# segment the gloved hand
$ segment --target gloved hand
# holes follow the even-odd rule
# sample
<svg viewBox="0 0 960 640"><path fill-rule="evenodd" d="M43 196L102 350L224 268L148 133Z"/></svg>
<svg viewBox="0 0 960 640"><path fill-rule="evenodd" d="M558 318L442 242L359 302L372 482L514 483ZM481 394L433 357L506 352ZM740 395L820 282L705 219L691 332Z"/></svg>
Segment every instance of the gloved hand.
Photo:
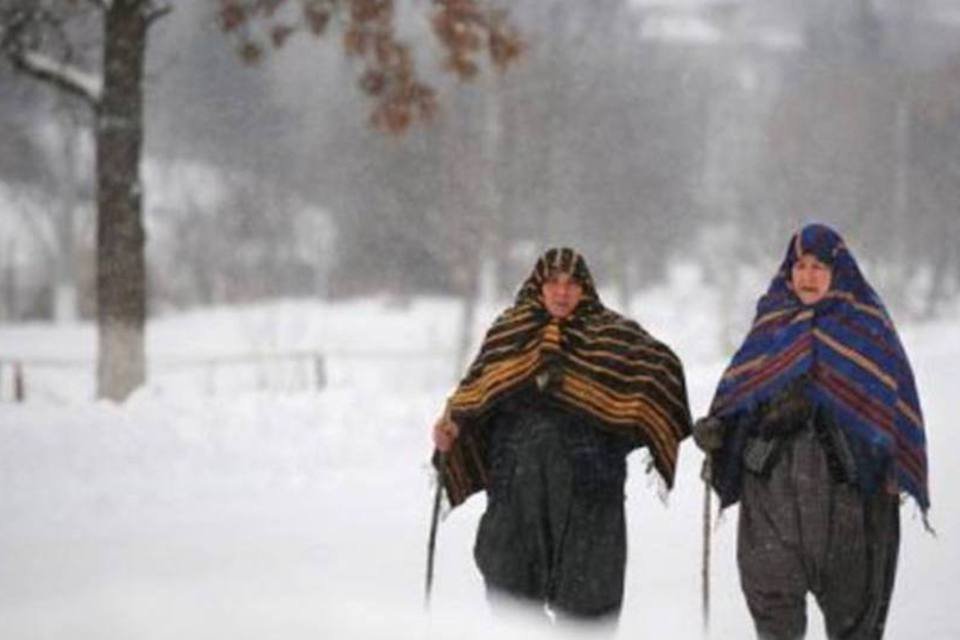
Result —
<svg viewBox="0 0 960 640"><path fill-rule="evenodd" d="M766 404L761 411L761 416L759 429L761 434L767 437L787 434L804 427L813 415L813 406L807 397L806 388L808 381L807 376L800 376L792 382Z"/></svg>
<svg viewBox="0 0 960 640"><path fill-rule="evenodd" d="M707 453L717 450L722 446L724 434L724 426L721 420L712 416L707 416L697 420L693 426L693 435L695 442L700 449Z"/></svg>

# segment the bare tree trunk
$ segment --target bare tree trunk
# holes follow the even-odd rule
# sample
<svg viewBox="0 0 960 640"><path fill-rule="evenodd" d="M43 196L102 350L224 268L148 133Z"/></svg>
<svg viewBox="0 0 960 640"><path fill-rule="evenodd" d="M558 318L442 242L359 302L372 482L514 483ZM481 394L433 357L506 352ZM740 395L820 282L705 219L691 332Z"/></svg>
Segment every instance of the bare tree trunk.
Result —
<svg viewBox="0 0 960 640"><path fill-rule="evenodd" d="M143 103L142 82L148 23L140 3L132 0L113 0L105 14L103 67L104 71L103 92L97 115L97 150L96 154L98 222L97 231L97 287L99 347L97 377L97 396L122 401L145 381L145 356L144 339L146 287L141 192L139 173L143 132Z"/></svg>
<svg viewBox="0 0 960 640"><path fill-rule="evenodd" d="M16 245L12 239L5 243L1 255L3 260L0 266L0 292L2 292L2 300L0 300L0 321L13 320L18 319L18 308L16 258Z"/></svg>
<svg viewBox="0 0 960 640"><path fill-rule="evenodd" d="M461 292L462 311L459 334L455 358L456 365L454 378L459 379L463 374L470 363L471 350L473 334L473 326L477 311L477 301L476 286L468 286L467 290ZM470 276L476 276L475 270Z"/></svg>
<svg viewBox="0 0 960 640"><path fill-rule="evenodd" d="M52 257L55 264L56 275L53 301L54 321L60 325L75 321L77 316L77 290L75 272L75 214L78 203L76 180L77 132L68 125L65 129L63 148L62 194L59 211L54 220L55 251Z"/></svg>
<svg viewBox="0 0 960 640"><path fill-rule="evenodd" d="M499 75L490 75L484 94L484 128L482 136L483 157L482 164L484 174L483 179L482 208L487 218L481 231L484 247L484 255L480 262L484 270L477 294L483 302L490 303L496 297L500 287L499 279L504 249L504 226L503 198L500 168L500 162L503 134L502 109L502 83Z"/></svg>

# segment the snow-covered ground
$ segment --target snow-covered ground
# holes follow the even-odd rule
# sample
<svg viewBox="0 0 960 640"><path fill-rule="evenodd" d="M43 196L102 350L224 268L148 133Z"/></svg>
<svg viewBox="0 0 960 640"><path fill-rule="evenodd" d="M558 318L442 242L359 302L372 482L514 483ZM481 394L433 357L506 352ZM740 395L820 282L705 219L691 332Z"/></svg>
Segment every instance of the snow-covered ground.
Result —
<svg viewBox="0 0 960 640"><path fill-rule="evenodd" d="M537 630L494 628L471 556L473 534L484 503L481 495L449 514L440 526L433 602L428 616L423 607L423 579L432 492L428 428L453 381L458 308L452 301L431 298L403 307L379 299L340 305L293 301L239 309L215 309L157 319L150 324L151 383L122 406L92 402L91 368L27 368L27 403L9 402L9 368L3 371L0 410L0 639L301 638L532 638ZM956 581L960 578L959 437L953 431L960 338L956 321L906 327L902 333L917 373L928 426L935 538L925 533L914 504L905 504L899 575L889 622L888 638L960 638ZM625 605L618 634L622 638L700 638L700 573L703 488L697 478L701 457L689 441L682 449L677 487L664 506L635 453L628 482L629 556ZM694 413L704 411L724 362L709 296L677 286L636 299L631 315L674 347L685 362ZM753 636L734 567L735 508L714 528L711 638L743 638ZM0 356L80 362L92 358L95 334L91 326L34 326L0 327ZM275 363L176 369L175 361L243 353L271 354L291 349L326 353L328 386L315 392L309 364ZM819 614L811 606L809 638L823 638ZM496 309L485 309L477 326L488 323Z"/></svg>

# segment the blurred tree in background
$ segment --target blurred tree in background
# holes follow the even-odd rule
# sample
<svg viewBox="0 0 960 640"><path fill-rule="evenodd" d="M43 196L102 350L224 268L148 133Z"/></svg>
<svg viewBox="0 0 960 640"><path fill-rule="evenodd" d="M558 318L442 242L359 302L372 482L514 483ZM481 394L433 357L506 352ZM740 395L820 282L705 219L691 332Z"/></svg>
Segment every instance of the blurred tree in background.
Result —
<svg viewBox="0 0 960 640"><path fill-rule="evenodd" d="M173 3L152 0L3 0L0 4L0 51L12 68L81 100L92 112L96 159L97 245L96 287L98 332L97 396L121 401L143 383L146 374L144 336L147 297L141 160L144 132L144 77L148 33L156 21L173 10ZM332 18L344 16L343 46L346 53L365 62L360 86L377 101L371 120L376 128L394 133L404 131L415 119L428 117L434 108L433 89L418 80L409 47L394 36L395 6L393 0L220 0L218 14L223 30L239 35L238 51L245 62L257 62L264 49L253 37L254 28L262 22L273 46L279 47L300 28L322 36ZM432 15L433 30L447 53L446 68L465 78L477 73L476 54L487 50L495 64L502 68L519 54L519 42L501 12L488 10L478 0L438 0ZM284 22L284 8L299 5L296 22Z"/></svg>
<svg viewBox="0 0 960 640"><path fill-rule="evenodd" d="M575 244L587 254L614 306L627 306L637 290L662 281L671 263L697 263L707 282L728 293L722 315L735 325L757 296L757 273L768 275L792 229L817 219L839 227L892 307L917 315L937 314L960 290L958 191L960 167L960 26L951 0L904 3L894 0L683 0L515 0L507 23L492 2L213 1L183 4L152 28L145 96L144 224L151 241L146 248L152 310L283 296L349 297L387 293L396 301L427 292L463 298L466 325L479 295L508 296L547 244ZM68 124L59 126L60 143L49 143L52 100L10 75L2 68L0 119L11 135L1 139L0 180L15 197L0 213L17 222L0 235L0 312L11 318L53 314L56 285L40 244L56 248L53 219L71 193L76 200L76 263L91 256L86 219L91 209L83 137L74 144L80 162L67 189L66 164L54 168L50 149L68 149ZM70 22L71 42L99 42L99 23L88 18L96 1L22 4L67 7L88 17ZM516 33L523 33L523 61L507 74L485 74L466 84L486 56L496 66L519 55ZM330 55L313 41L315 32L349 55ZM52 222L27 227L25 211L43 211ZM90 278L77 268L81 311ZM91 127L90 113L62 119ZM426 117L430 127L410 127Z"/></svg>

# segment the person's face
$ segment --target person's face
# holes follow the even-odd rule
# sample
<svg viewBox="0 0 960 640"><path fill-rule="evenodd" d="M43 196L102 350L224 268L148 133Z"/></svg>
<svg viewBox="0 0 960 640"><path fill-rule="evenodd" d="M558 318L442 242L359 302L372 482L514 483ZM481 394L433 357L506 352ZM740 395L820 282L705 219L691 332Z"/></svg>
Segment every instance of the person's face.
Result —
<svg viewBox="0 0 960 640"><path fill-rule="evenodd" d="M554 318L563 319L571 314L583 296L583 289L580 283L569 274L561 272L554 272L544 282L542 286L542 293L545 307Z"/></svg>
<svg viewBox="0 0 960 640"><path fill-rule="evenodd" d="M830 289L832 281L832 270L830 266L822 262L812 254L804 254L793 264L791 278L794 291L804 305L813 305L820 301Z"/></svg>

